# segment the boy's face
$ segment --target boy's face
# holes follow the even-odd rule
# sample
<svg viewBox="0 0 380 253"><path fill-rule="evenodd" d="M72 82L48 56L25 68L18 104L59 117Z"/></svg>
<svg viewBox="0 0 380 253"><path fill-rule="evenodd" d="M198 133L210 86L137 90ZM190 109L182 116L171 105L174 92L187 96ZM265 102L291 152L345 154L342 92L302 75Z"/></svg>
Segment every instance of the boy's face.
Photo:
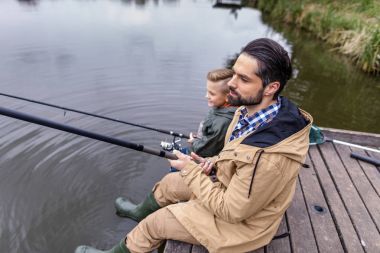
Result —
<svg viewBox="0 0 380 253"><path fill-rule="evenodd" d="M224 105L227 101L227 94L224 93L221 86L223 85L222 83L223 81L214 82L212 81L207 80L207 90L206 97L208 101L208 106L211 107L220 107Z"/></svg>

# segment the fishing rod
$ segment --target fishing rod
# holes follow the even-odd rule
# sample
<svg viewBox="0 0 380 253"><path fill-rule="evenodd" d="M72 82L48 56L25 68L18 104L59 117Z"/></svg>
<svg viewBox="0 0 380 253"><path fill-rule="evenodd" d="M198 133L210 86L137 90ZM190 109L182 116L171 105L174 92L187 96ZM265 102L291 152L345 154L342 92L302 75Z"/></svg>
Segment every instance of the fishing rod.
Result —
<svg viewBox="0 0 380 253"><path fill-rule="evenodd" d="M350 156L353 158L355 158L372 164L376 166L380 166L380 160L375 158L370 157L361 155L357 153L353 152L351 152Z"/></svg>
<svg viewBox="0 0 380 253"><path fill-rule="evenodd" d="M21 100L46 106L52 107L64 110L82 114L107 120L125 124L142 128L171 135L175 137L190 139L191 138L187 135L181 133L177 133L173 131L169 131L161 129L145 126L125 121L108 117L91 113L74 109L61 106L47 103L22 97L16 96L9 94L4 93L0 93L1 96L3 96Z"/></svg>
<svg viewBox="0 0 380 253"><path fill-rule="evenodd" d="M177 160L178 158L175 154L161 150L158 150L146 147L142 145L129 142L115 138L88 131L63 124L42 118L36 117L31 115L0 107L0 115L2 115L36 124L67 132L75 134L97 140L116 145L124 147L143 152L154 155L167 158L173 160Z"/></svg>

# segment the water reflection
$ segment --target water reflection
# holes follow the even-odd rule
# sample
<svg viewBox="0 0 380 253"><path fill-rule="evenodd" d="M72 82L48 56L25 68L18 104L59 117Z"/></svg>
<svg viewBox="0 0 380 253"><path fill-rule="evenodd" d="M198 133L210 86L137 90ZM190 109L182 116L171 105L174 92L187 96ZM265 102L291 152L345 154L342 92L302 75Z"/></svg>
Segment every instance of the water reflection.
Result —
<svg viewBox="0 0 380 253"><path fill-rule="evenodd" d="M221 8L234 9L238 9L242 8L242 1L236 1L220 0L216 0L214 6L213 4L213 8Z"/></svg>
<svg viewBox="0 0 380 253"><path fill-rule="evenodd" d="M232 68L235 63L237 59L240 54L240 52L239 52L237 53L236 53L230 56L225 59L224 67L227 68Z"/></svg>
<svg viewBox="0 0 380 253"><path fill-rule="evenodd" d="M197 130L198 124L208 111L207 104L204 98L206 73L210 70L221 67L226 59L253 38L275 35L260 20L260 11L241 8L236 19L229 9L212 8L213 1L111 1L107 0L85 1L70 0L64 1L39 1L32 13L15 0L0 1L0 7L3 13L0 17L0 61L0 88L2 92L17 95L154 127L186 133ZM0 130L0 252L63 252L72 252L78 244L89 244L102 248L108 248L119 241L136 223L120 218L114 214L113 200L121 194L136 202L141 201L154 185L169 170L167 161L160 158L15 120L1 117ZM160 141L172 141L166 135L75 114L0 97L0 103L7 107L84 129L158 149Z"/></svg>
<svg viewBox="0 0 380 253"><path fill-rule="evenodd" d="M39 0L16 0L21 4L33 6L36 6L38 4Z"/></svg>
<svg viewBox="0 0 380 253"><path fill-rule="evenodd" d="M236 20L238 17L238 12L242 7L242 2L240 1L230 1L216 0L215 5L214 3L213 8L219 8L230 9L230 13Z"/></svg>
<svg viewBox="0 0 380 253"><path fill-rule="evenodd" d="M138 7L143 7L148 4L152 2L155 6L158 6L160 3L168 5L172 5L177 3L180 1L178 0L143 0L119 0L122 2L126 4L126 5L130 5L133 4L137 6Z"/></svg>
<svg viewBox="0 0 380 253"><path fill-rule="evenodd" d="M127 5L129 5L133 4L138 7L143 7L148 4L152 3L157 6L158 5L161 3L164 4L171 5L176 4L179 0L137 0L119 0L123 3ZM40 0L16 0L21 4L26 5L35 6L39 4ZM81 0L77 0L79 1Z"/></svg>
<svg viewBox="0 0 380 253"><path fill-rule="evenodd" d="M286 90L291 97L314 114L317 122L329 126L331 118L344 123L348 118L347 111L360 123L348 125L373 128L376 112L353 106L358 102L379 109L376 91L370 91L368 78L341 70L335 61L325 61L332 57L301 35L292 37L285 33L288 39L263 23L259 10L240 8L237 16L228 9L212 7L214 1L111 1L107 0L85 1L39 1L31 13L14 0L2 0L0 4L2 12L0 18L0 54L0 90L4 92L154 127L187 133L196 129L208 110L204 97L206 73L225 64L232 66L235 56L247 42L260 37L270 37L280 42L293 56L298 73L297 81ZM131 221L118 218L114 213L113 200L121 194L136 202L142 200L157 180L168 172L167 160L7 118L0 117L0 252L66 252L71 252L78 244L90 244L105 249L118 242L135 224ZM0 97L0 103L9 108L154 148L159 148L160 141L172 141L166 135L74 114ZM332 93L326 88L334 78L334 84L344 87ZM348 81L355 80L364 84L343 89ZM327 65L336 65L334 70L328 70Z"/></svg>

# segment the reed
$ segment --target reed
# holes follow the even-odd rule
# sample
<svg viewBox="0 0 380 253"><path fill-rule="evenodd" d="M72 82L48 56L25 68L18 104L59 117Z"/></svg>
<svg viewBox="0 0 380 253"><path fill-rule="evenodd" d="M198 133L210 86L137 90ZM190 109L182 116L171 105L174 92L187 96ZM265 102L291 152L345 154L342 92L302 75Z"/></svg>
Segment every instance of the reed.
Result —
<svg viewBox="0 0 380 253"><path fill-rule="evenodd" d="M257 7L272 18L296 25L298 27L309 31L313 33L319 38L325 41L331 45L332 49L346 55L360 68L367 73L380 74L380 1L376 0L337 0L333 1L323 0L293 0L290 5L288 0L267 0L263 1L258 1Z"/></svg>

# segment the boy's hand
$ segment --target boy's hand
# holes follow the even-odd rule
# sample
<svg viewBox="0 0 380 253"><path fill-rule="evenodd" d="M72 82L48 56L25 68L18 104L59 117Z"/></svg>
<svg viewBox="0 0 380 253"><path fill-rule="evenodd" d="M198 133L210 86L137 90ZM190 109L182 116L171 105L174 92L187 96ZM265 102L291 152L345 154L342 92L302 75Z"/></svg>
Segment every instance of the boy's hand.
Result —
<svg viewBox="0 0 380 253"><path fill-rule="evenodd" d="M194 141L197 137L196 135L191 132L190 131L189 137L190 137L187 142L189 143L193 143Z"/></svg>

